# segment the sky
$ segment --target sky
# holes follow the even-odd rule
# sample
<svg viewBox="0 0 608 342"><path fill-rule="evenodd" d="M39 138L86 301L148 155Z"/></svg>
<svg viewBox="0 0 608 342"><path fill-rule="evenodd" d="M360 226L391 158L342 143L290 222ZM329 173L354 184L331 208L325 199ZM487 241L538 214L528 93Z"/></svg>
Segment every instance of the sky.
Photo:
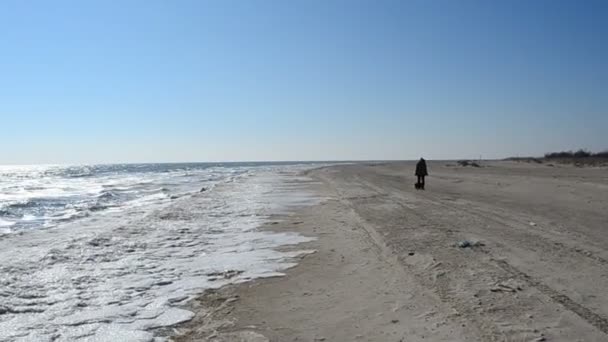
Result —
<svg viewBox="0 0 608 342"><path fill-rule="evenodd" d="M0 164L294 160L358 160L490 158L541 155L546 152L584 148L596 151L608 149L608 1L522 1L291 0L287 1L254 0L188 1L127 0L69 1L2 0L0 8Z"/></svg>

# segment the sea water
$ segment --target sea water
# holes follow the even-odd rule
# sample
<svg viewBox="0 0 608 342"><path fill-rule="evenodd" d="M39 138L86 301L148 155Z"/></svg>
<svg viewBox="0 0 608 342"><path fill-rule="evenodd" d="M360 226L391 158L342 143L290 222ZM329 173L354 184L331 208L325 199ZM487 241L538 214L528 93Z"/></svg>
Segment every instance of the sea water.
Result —
<svg viewBox="0 0 608 342"><path fill-rule="evenodd" d="M293 233L275 233L256 229L273 214L289 211L290 207L310 204L320 200L305 190L304 183L311 181L298 174L314 164L133 164L78 166L0 166L0 341L145 341L162 340L154 334L159 329L192 319L193 313L181 308L185 302L207 289L260 277L276 276L293 265L295 256L311 251L278 252L276 247L297 244L312 239Z"/></svg>

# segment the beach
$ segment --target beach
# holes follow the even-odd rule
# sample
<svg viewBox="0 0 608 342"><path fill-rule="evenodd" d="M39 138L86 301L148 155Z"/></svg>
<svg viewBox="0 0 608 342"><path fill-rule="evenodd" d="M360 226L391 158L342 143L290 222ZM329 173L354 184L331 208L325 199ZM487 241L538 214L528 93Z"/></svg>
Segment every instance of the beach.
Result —
<svg viewBox="0 0 608 342"><path fill-rule="evenodd" d="M295 256L298 264L285 271L284 277L268 277L208 290L182 307L194 313L192 319L165 332L178 341L608 341L608 298L604 295L608 284L608 172L606 168L499 161L479 163L481 167L461 166L454 162L430 161L426 190L414 190L414 162L364 163L324 167L302 172L308 180L301 183L320 200L316 203L272 215L259 230L276 233L296 233L311 240L295 245L278 247L281 252L308 250Z"/></svg>
<svg viewBox="0 0 608 342"><path fill-rule="evenodd" d="M0 341L15 342L36 341L163 341L162 332L181 322L189 321L195 314L180 307L206 290L261 277L283 276L282 270L295 266L295 258L313 251L298 248L279 252L280 247L294 245L314 239L292 232L262 231L258 229L270 216L319 202L313 194L298 188L301 171L310 169L313 165L276 163L239 163L227 164L192 163L188 164L117 164L66 166L6 166L0 171L0 221L5 223L0 232Z"/></svg>
<svg viewBox="0 0 608 342"><path fill-rule="evenodd" d="M0 35L6 48L0 55L0 114L2 118L0 165L0 342L421 342L425 341L508 342L608 342L608 1L263 1L106 1L8 1L0 3Z"/></svg>

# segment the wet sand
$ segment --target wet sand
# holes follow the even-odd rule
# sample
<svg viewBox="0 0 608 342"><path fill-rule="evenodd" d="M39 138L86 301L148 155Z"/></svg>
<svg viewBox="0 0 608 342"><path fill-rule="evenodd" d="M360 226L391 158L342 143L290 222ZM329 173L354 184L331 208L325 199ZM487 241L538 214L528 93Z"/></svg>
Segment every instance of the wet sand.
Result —
<svg viewBox="0 0 608 342"><path fill-rule="evenodd" d="M259 280L209 291L187 306L197 314L193 320L173 330L176 341L608 341L608 169L509 162L484 163L482 168L456 166L449 162L430 162L426 191L414 190L413 163L405 163L344 165L323 168L307 172L314 181L307 186L326 199L320 204L275 217L276 221L263 228L275 231L294 231L318 239L295 247L318 251L305 257L283 277Z"/></svg>

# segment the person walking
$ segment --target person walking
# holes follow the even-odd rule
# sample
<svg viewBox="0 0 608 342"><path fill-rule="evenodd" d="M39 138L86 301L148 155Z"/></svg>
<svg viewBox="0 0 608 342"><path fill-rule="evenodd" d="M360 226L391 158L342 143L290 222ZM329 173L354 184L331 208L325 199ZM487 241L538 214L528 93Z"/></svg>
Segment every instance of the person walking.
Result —
<svg viewBox="0 0 608 342"><path fill-rule="evenodd" d="M422 158L421 157L416 166L415 176L416 175L417 177L417 185L420 189L424 190L425 182L425 178L428 174L426 163L426 161Z"/></svg>

